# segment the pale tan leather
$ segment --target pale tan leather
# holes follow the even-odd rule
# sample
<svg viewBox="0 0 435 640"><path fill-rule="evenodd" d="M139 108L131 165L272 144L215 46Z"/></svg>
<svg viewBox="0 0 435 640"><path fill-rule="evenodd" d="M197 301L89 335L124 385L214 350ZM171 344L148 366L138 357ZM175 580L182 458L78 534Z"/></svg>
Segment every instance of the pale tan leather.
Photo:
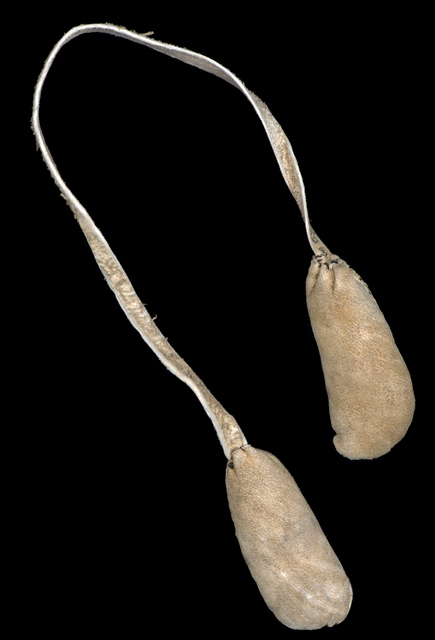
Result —
<svg viewBox="0 0 435 640"><path fill-rule="evenodd" d="M352 600L352 588L343 568L323 532L316 518L291 475L278 459L269 453L247 445L234 451L227 465L226 482L229 505L241 551L267 605L283 624L293 629L315 629L340 623L347 616Z"/></svg>
<svg viewBox="0 0 435 640"><path fill-rule="evenodd" d="M340 453L351 459L376 458L386 453L403 438L412 420L415 404L412 382L406 365L396 345L390 329L382 313L367 286L353 269L337 256L333 256L328 264L313 257L306 282L307 305L313 331L319 349L328 397L331 422L336 434L333 441L336 448Z"/></svg>

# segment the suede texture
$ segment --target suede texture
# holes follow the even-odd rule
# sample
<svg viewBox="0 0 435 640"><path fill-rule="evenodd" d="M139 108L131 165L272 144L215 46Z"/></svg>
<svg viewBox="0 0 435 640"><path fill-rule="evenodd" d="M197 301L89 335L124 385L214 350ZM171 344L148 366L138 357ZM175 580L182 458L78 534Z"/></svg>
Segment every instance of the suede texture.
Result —
<svg viewBox="0 0 435 640"><path fill-rule="evenodd" d="M316 518L291 475L279 460L271 454L248 445L235 450L227 465L226 482L229 505L241 551L264 600L281 623L295 630L311 630L340 623L347 616L352 600L352 588L343 568L323 532Z"/></svg>
<svg viewBox="0 0 435 640"><path fill-rule="evenodd" d="M413 418L415 403L411 378L405 363L396 345L390 329L380 309L367 286L353 269L335 255L329 264L321 264L313 257L306 282L307 304L313 332L319 349L328 397L331 422L336 434L333 444L341 454L351 459L369 459L382 456L404 437Z"/></svg>

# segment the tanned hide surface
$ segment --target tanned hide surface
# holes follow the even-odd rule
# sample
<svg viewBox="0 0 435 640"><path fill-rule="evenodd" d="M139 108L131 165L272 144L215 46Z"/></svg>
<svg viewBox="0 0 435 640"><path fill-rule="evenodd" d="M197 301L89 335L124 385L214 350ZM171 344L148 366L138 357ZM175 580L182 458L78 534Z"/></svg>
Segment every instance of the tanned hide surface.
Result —
<svg viewBox="0 0 435 640"><path fill-rule="evenodd" d="M230 509L242 553L266 603L281 623L293 629L310 630L339 623L347 616L352 600L351 584L312 511L289 472L276 457L269 453L247 445L233 451L226 472L226 484Z"/></svg>
<svg viewBox="0 0 435 640"><path fill-rule="evenodd" d="M328 265L313 257L306 282L307 305L313 331L319 349L328 397L331 422L336 434L333 441L336 448L341 454L351 459L376 458L386 453L403 438L412 420L415 404L412 382L406 365L396 345L390 329L382 313L367 286L353 269L337 256L333 256Z"/></svg>

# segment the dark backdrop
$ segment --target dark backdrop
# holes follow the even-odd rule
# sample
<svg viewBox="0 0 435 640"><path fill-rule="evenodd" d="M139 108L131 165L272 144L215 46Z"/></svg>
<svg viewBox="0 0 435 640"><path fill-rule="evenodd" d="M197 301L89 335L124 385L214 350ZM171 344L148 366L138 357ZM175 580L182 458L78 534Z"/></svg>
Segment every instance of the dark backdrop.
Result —
<svg viewBox="0 0 435 640"><path fill-rule="evenodd" d="M424 43L417 35L425 16L379 17L375 8L343 14L309 8L287 14L274 5L238 16L228 7L205 8L201 13L149 9L141 3L139 9L63 11L58 17L47 11L26 15L26 58L17 63L24 95L16 102L25 152L17 166L28 182L17 189L19 246L25 246L26 273L19 278L20 308L26 312L11 382L25 391L16 409L17 454L10 485L17 494L16 594L24 604L17 620L60 637L79 628L125 638L186 632L198 638L218 633L281 637L292 632L278 623L264 604L240 554L224 491L225 458L211 424L192 392L164 368L128 322L105 283L80 230L48 174L29 130L32 90L48 52L68 29L83 22L113 22L204 54L227 66L267 104L289 137L303 174L312 224L327 246L349 263L369 285L387 319L413 378L417 400L416 418L404 440L382 459L352 463L335 452L321 367L306 311L304 285L311 254L299 211L282 178L259 119L243 95L219 79L133 43L100 34L82 36L63 48L49 75L42 95L41 121L49 148L66 182L100 227L162 332L239 424L251 444L276 454L294 476L346 570L355 591L350 616L338 627L321 631L350 639L357 631L383 636L405 628L419 630L426 620L426 573L431 570L428 501L428 392L432 344L428 311L430 271L420 256L426 170L425 69L421 67Z"/></svg>

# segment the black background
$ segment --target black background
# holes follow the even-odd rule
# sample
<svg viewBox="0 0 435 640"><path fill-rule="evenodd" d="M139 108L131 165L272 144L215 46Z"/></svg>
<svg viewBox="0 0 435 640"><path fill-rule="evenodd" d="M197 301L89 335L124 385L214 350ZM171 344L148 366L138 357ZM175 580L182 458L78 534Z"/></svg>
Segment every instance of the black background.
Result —
<svg viewBox="0 0 435 640"><path fill-rule="evenodd" d="M16 623L60 637L73 632L107 633L124 638L185 632L194 637L208 637L212 632L278 638L295 633L281 625L267 609L241 556L228 509L224 483L225 459L212 425L192 392L164 368L126 319L101 274L79 228L44 166L30 130L32 91L46 56L65 32L83 22L111 22L205 54L229 68L268 105L290 139L303 176L312 224L323 241L367 281L389 323L413 378L418 408L407 436L387 455L375 461L349 461L335 452L320 361L306 312L304 285L311 254L299 211L283 180L260 121L244 96L222 80L128 41L100 34L81 36L62 49L46 81L41 100L41 121L46 140L63 178L99 226L162 332L240 425L250 443L277 455L293 475L352 581L355 601L345 622L320 633L349 638L357 631L379 636L424 627L428 610L427 573L432 570L429 499L429 390L431 275L427 227L426 100L427 72L423 64L425 15L379 16L374 7L338 12L311 7L287 13L271 3L260 12L250 7L239 17L223 5L201 10L131 9L125 8L26 13L26 57L16 62L23 94L13 100L23 152L15 165L25 182L15 188L17 229L11 239L12 267L19 275L15 317L21 336L9 383L24 390L15 411L16 461L8 483L17 517L12 518L14 579L11 595L21 604Z"/></svg>

